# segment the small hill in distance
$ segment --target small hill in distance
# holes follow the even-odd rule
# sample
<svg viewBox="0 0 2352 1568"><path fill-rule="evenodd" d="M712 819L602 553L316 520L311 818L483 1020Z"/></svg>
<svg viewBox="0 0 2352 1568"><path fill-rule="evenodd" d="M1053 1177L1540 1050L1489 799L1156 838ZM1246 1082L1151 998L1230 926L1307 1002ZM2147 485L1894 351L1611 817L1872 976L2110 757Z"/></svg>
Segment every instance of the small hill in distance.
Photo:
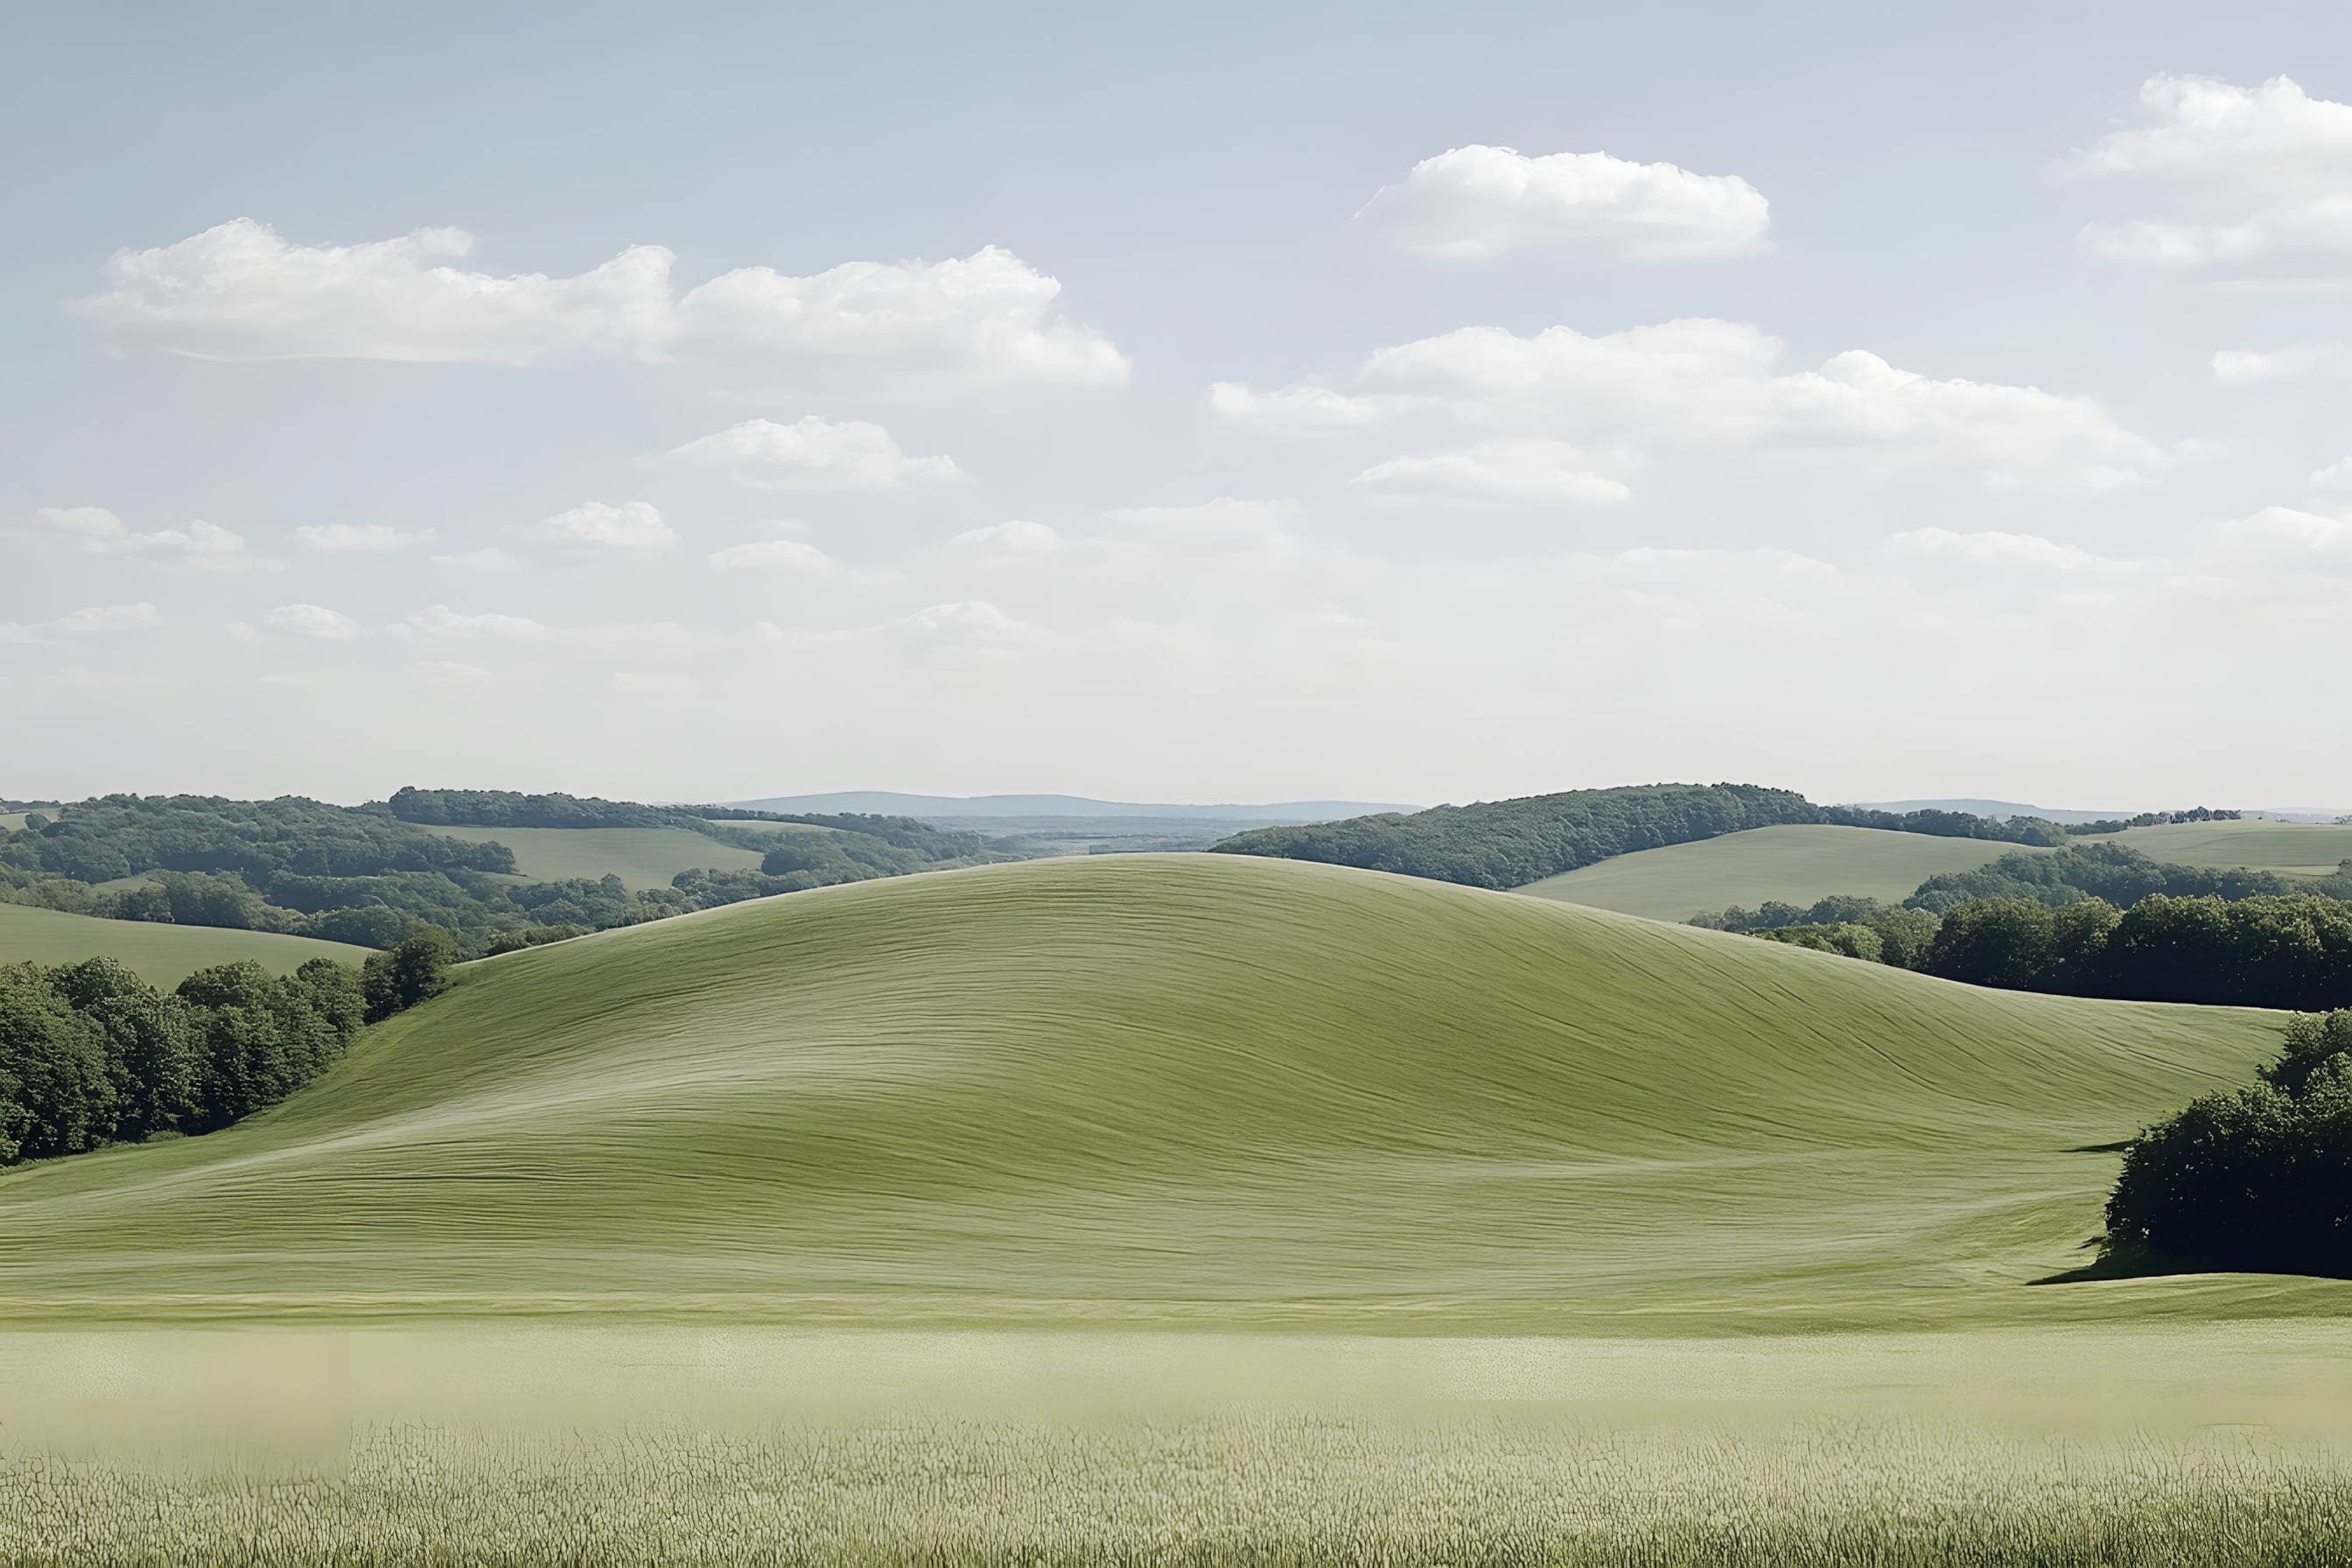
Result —
<svg viewBox="0 0 2352 1568"><path fill-rule="evenodd" d="M1418 809L1414 806L1349 801L1305 801L1208 805L1117 802L1063 795L1001 795L959 797L862 791L726 803L731 807L786 814L869 814L909 817L940 826L979 833L1000 851L1023 856L1202 849L1236 832Z"/></svg>

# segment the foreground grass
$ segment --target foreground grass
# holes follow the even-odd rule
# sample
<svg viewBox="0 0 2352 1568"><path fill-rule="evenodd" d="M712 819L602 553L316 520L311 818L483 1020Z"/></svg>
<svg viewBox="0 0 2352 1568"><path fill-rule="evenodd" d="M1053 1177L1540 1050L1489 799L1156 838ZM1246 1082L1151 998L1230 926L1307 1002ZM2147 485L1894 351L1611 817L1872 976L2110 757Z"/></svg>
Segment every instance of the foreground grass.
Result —
<svg viewBox="0 0 2352 1568"><path fill-rule="evenodd" d="M1912 1423L1809 1423L1770 1431L1618 1431L1500 1418L1402 1426L1360 1416L1273 1413L1069 1426L926 1417L732 1434L669 1427L535 1438L411 1426L362 1429L334 1462L171 1464L16 1453L0 1456L0 1559L12 1563L1120 1563L1791 1564L2313 1565L2340 1563L2352 1547L2352 1467L2241 1441L2079 1443Z"/></svg>

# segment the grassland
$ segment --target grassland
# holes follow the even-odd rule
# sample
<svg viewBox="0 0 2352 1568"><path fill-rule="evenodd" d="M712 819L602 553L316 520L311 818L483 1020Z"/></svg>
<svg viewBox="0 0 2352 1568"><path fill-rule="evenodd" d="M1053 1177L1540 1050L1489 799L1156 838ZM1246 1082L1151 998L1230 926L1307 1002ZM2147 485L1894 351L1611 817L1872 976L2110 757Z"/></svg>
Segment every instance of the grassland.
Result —
<svg viewBox="0 0 2352 1568"><path fill-rule="evenodd" d="M434 826L432 833L471 842L497 841L513 850L520 875L530 880L595 879L611 873L631 889L667 888L679 872L694 868L757 869L762 854L709 839L689 829L675 827L616 828L544 828Z"/></svg>
<svg viewBox="0 0 2352 1568"><path fill-rule="evenodd" d="M2239 821L2168 825L2132 829L2098 842L2118 842L2159 860L2201 867L2268 869L2287 876L2333 873L2343 860L2352 858L2352 826L2263 821Z"/></svg>
<svg viewBox="0 0 2352 1568"><path fill-rule="evenodd" d="M994 868L819 890L515 954L472 966L453 993L379 1029L320 1084L252 1122L197 1141L92 1154L0 1176L0 1313L24 1320L257 1312L646 1313L804 1322L1207 1322L1529 1331L1732 1332L2341 1310L2347 1287L2230 1279L2027 1289L2077 1259L2116 1162L2095 1152L2210 1086L2244 1079L2276 1039L2268 1016L1976 991L1893 970L1559 904L1302 863L1143 856Z"/></svg>
<svg viewBox="0 0 2352 1568"><path fill-rule="evenodd" d="M277 973L289 973L309 959L323 956L355 964L366 958L370 950L340 943L265 932L98 919L26 906L0 903L0 963L32 962L54 963L103 955L118 958L152 983L169 987L199 968L248 958Z"/></svg>
<svg viewBox="0 0 2352 1568"><path fill-rule="evenodd" d="M1676 922L1736 905L1753 908L1771 900L1803 906L1832 894L1864 895L1898 903L1932 875L1979 868L2018 846L1843 826L1785 825L1760 828L1614 858L1516 889L1524 894Z"/></svg>
<svg viewBox="0 0 2352 1568"><path fill-rule="evenodd" d="M2225 1277L2034 1285L2076 1262L2116 1158L2095 1151L2207 1086L2244 1079L2276 1039L2271 1016L1975 991L1888 969L1571 906L1299 862L1188 855L1038 862L828 888L469 964L455 991L378 1028L321 1082L252 1121L205 1137L85 1155L0 1174L0 1562L1097 1563L2333 1564L2352 1537L2352 1364L2340 1352L2352 1284Z"/></svg>

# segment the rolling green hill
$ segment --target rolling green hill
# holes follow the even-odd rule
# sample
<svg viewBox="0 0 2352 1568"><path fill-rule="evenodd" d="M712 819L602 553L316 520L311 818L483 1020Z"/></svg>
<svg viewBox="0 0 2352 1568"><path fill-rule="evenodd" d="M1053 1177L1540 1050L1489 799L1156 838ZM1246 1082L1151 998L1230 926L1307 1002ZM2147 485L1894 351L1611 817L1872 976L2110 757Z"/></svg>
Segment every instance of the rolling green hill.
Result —
<svg viewBox="0 0 2352 1568"><path fill-rule="evenodd" d="M757 870L763 858L760 852L722 843L681 827L545 828L541 827L486 827L435 826L429 830L437 835L475 843L496 841L513 850L520 876L530 880L594 879L614 873L630 889L667 888L679 872L698 868Z"/></svg>
<svg viewBox="0 0 2352 1568"><path fill-rule="evenodd" d="M604 934L469 965L455 991L374 1030L321 1082L252 1121L201 1139L99 1152L0 1175L0 1314L33 1321L230 1313L696 1313L800 1322L1226 1323L1668 1332L1986 1323L2149 1312L2236 1313L2352 1307L2352 1286L2223 1279L2026 1289L2079 1259L2116 1161L2097 1152L2209 1086L2245 1079L2276 1040L2266 1016L1990 993L1775 945L1507 895L1308 864L1226 857L1137 857L1016 865L836 887Z"/></svg>
<svg viewBox="0 0 2352 1568"><path fill-rule="evenodd" d="M1763 827L1618 857L1519 888L1520 893L1675 922L1737 905L1752 908L1772 900L1804 907L1831 894L1865 895L1898 904L1931 875L1978 868L2021 847L2010 844L1832 826L1791 825Z"/></svg>
<svg viewBox="0 0 2352 1568"><path fill-rule="evenodd" d="M300 937L247 931L98 919L22 905L0 903L0 963L33 962L53 963L102 955L117 957L151 983L168 988L199 968L251 958L279 974L289 973L310 958L323 956L355 964L368 957L369 949Z"/></svg>
<svg viewBox="0 0 2352 1568"><path fill-rule="evenodd" d="M2267 869L2289 876L2333 873L2343 860L2352 858L2352 826L2249 820L2177 824L2131 829L2094 842L2118 842L2158 860L2200 867Z"/></svg>

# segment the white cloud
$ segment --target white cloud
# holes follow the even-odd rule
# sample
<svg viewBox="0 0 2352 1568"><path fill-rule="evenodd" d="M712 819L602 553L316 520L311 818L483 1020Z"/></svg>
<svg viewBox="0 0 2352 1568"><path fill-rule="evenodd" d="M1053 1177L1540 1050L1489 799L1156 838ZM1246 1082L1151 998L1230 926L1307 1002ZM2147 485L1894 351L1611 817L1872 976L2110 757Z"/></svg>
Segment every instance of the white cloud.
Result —
<svg viewBox="0 0 2352 1568"><path fill-rule="evenodd" d="M80 538L85 552L136 556L160 563L220 571L277 564L246 555L246 540L234 531L198 519L183 529L165 529L144 532L132 530L107 509L91 507L38 509L36 516Z"/></svg>
<svg viewBox="0 0 2352 1568"><path fill-rule="evenodd" d="M431 529L404 531L382 524L337 523L299 526L294 531L311 549L335 552L370 552L392 550L433 541L436 532Z"/></svg>
<svg viewBox="0 0 2352 1568"><path fill-rule="evenodd" d="M70 613L51 624L58 630L76 634L152 629L163 626L163 616L153 605L142 602L134 604L89 607Z"/></svg>
<svg viewBox="0 0 2352 1568"><path fill-rule="evenodd" d="M1404 246L1430 255L1452 258L1478 258L1533 247L1581 247L1639 259L1676 259L1743 255L1765 248L1770 214L1765 196L1738 176L1699 175L1668 163L1637 163L1600 153L1527 156L1509 148L1472 144L1418 163L1401 184L1382 187L1362 211Z"/></svg>
<svg viewBox="0 0 2352 1568"><path fill-rule="evenodd" d="M929 605L889 624L893 626L950 641L988 640L1019 633L1024 628L990 601L970 600Z"/></svg>
<svg viewBox="0 0 2352 1568"><path fill-rule="evenodd" d="M471 254L474 238L457 228L421 229L403 237L341 247L294 245L252 219L237 218L164 247L120 250L104 264L100 292L65 302L66 312L103 331L113 343L223 360L313 358L525 364L554 353L593 352L655 360L679 354L719 354L859 378L923 377L952 382L1114 384L1126 380L1129 362L1101 335L1050 314L1060 283L996 247L946 262L850 263L803 279L756 267L730 272L675 299L669 279L674 255L660 246L634 246L593 270L570 278L467 271L442 263Z"/></svg>
<svg viewBox="0 0 2352 1568"><path fill-rule="evenodd" d="M2307 481L2315 486L2330 489L2352 489L2352 457L2347 457L2314 471Z"/></svg>
<svg viewBox="0 0 2352 1568"><path fill-rule="evenodd" d="M2082 237L2095 252L2114 260L2179 269L2249 267L2317 258L2338 264L2352 255L2352 106L2312 98L2294 81L2281 75L2252 89L2194 76L2158 76L2144 84L2139 101L2160 123L2112 134L2056 165L2059 174L2078 177L2142 176L2160 180L2173 188L2185 209L2177 216L2089 226Z"/></svg>
<svg viewBox="0 0 2352 1568"><path fill-rule="evenodd" d="M2210 363L2217 379L2230 384L2246 384L2300 374L2340 362L2344 354L2343 346L2333 342L2299 342L2273 351L2216 351Z"/></svg>
<svg viewBox="0 0 2352 1568"><path fill-rule="evenodd" d="M1129 362L1097 332L1047 315L1061 285L1000 247L988 247L968 258L932 264L852 262L811 277L789 277L762 267L732 270L688 292L677 311L682 350L867 365L882 371L966 380L1044 382L1087 385L1119 384L1128 380Z"/></svg>
<svg viewBox="0 0 2352 1568"><path fill-rule="evenodd" d="M553 540L593 544L615 549L647 550L666 548L677 542L677 534L663 521L657 510L648 502L633 501L616 505L592 501L541 520L534 530L540 536ZM462 558L452 557L450 564Z"/></svg>
<svg viewBox="0 0 2352 1568"><path fill-rule="evenodd" d="M754 418L672 449L670 458L724 470L742 482L777 488L816 489L894 488L910 483L962 481L968 478L947 456L908 458L882 426L860 421L834 422L811 415L789 425Z"/></svg>
<svg viewBox="0 0 2352 1568"><path fill-rule="evenodd" d="M485 547L467 552L433 555L429 559L433 564L461 571L483 573L500 573L517 570L522 565L520 560L509 552L495 547Z"/></svg>
<svg viewBox="0 0 2352 1568"><path fill-rule="evenodd" d="M835 563L817 547L794 540L772 540L743 543L713 552L708 558L712 566L722 571L824 573L835 569Z"/></svg>
<svg viewBox="0 0 2352 1568"><path fill-rule="evenodd" d="M2162 447L2117 424L2096 402L2022 386L1930 377L1900 369L1863 350L1835 354L1816 370L1774 374L1780 342L1749 324L1687 318L1591 338L1562 325L1523 338L1499 328L1473 327L1375 352L1355 378L1359 388L1391 399L1392 416L1435 410L1514 443L1376 466L1370 472L1390 479L1563 498L1571 490L1604 500L1605 488L1562 477L1580 472L1608 483L1614 478L1565 460L1565 447L1607 448L1612 466L1638 464L1652 447L1677 445L1846 451L1874 465L1957 465L1976 468L1988 483L2093 491L2146 479L2170 460Z"/></svg>
<svg viewBox="0 0 2352 1568"><path fill-rule="evenodd" d="M550 628L530 618L494 613L462 615L441 604L417 612L385 628L402 637L438 639L481 639L517 642L536 641L549 635Z"/></svg>
<svg viewBox="0 0 2352 1568"><path fill-rule="evenodd" d="M1565 442L1542 438L1494 440L1459 450L1431 455L1400 457L1377 465L1356 476L1355 483L1394 491L1453 493L1586 505L1623 502L1632 493L1622 481L1598 473L1594 457Z"/></svg>
<svg viewBox="0 0 2352 1568"><path fill-rule="evenodd" d="M1211 405L1218 414L1273 430L1307 434L1359 429L1373 424L1397 410L1401 400L1349 395L1308 384L1261 394L1242 383L1218 382L1210 388Z"/></svg>
<svg viewBox="0 0 2352 1568"><path fill-rule="evenodd" d="M264 625L269 629L291 635L327 640L344 640L365 636L365 630L355 618L326 607L309 604L293 604L277 606L265 617Z"/></svg>

